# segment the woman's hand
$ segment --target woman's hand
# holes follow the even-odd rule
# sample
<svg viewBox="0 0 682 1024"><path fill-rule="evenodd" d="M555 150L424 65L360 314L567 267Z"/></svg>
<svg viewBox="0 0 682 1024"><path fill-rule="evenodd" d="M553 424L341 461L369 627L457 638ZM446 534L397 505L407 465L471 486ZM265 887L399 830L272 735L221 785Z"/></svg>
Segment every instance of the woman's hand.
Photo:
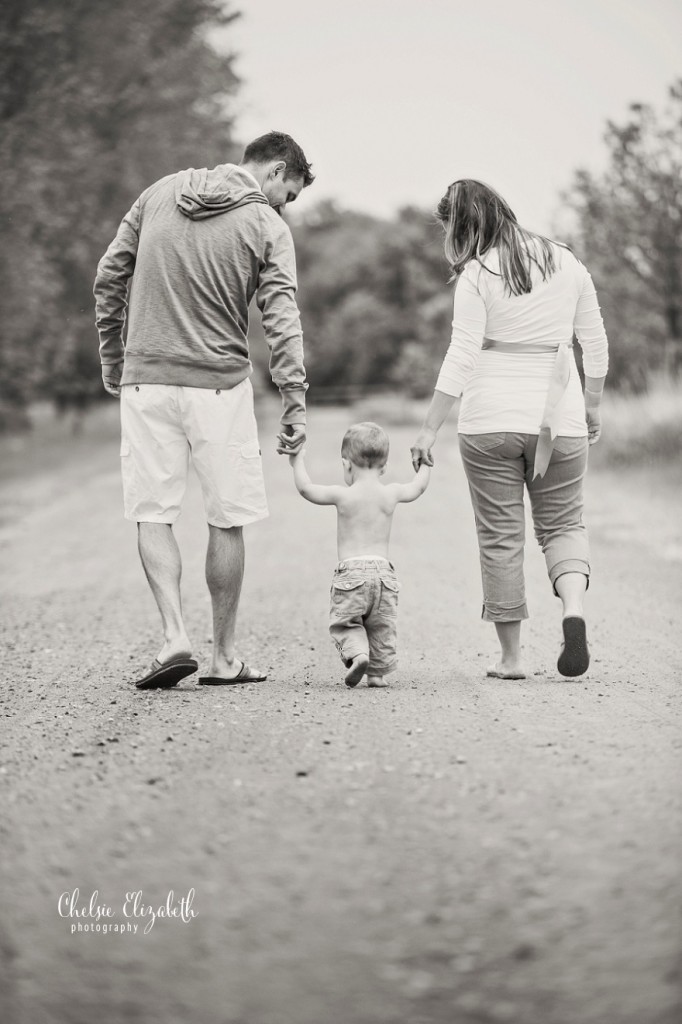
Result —
<svg viewBox="0 0 682 1024"><path fill-rule="evenodd" d="M586 419L588 431L588 444L592 445L598 441L601 435L601 416L599 407L590 408L586 407Z"/></svg>
<svg viewBox="0 0 682 1024"><path fill-rule="evenodd" d="M434 462L431 449L435 442L436 438L436 432L423 426L410 450L413 467L416 473L422 464L433 468Z"/></svg>
<svg viewBox="0 0 682 1024"><path fill-rule="evenodd" d="M599 440L601 433L601 423L600 406L604 388L605 377L597 378L586 376L584 395L588 436L588 444L592 445Z"/></svg>

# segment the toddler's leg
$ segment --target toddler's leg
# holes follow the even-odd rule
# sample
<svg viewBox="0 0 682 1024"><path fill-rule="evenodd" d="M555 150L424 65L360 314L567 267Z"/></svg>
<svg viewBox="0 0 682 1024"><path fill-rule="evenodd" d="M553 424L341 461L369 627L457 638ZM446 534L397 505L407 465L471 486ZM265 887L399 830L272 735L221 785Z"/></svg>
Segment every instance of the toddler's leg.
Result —
<svg viewBox="0 0 682 1024"><path fill-rule="evenodd" d="M398 592L382 583L380 600L374 606L366 620L366 624L369 646L368 687L384 687L388 685L384 677L397 668L397 620ZM394 580L391 585L398 585Z"/></svg>
<svg viewBox="0 0 682 1024"><path fill-rule="evenodd" d="M329 631L343 661L348 670L345 680L348 686L355 686L363 677L369 663L369 649L367 635L363 621L365 606L364 586L350 590L333 587L331 593L330 620Z"/></svg>

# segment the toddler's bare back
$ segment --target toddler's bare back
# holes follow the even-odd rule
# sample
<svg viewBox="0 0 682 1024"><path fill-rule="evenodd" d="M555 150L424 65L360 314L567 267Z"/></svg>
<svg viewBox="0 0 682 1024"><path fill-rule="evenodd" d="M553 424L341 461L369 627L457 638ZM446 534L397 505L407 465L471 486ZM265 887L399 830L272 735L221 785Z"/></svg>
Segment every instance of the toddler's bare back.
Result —
<svg viewBox="0 0 682 1024"><path fill-rule="evenodd" d="M357 481L351 486L345 489L342 499L337 503L337 537L338 555L340 559L361 555L376 555L388 558L389 542L393 515L397 502L396 485L384 485L374 480Z"/></svg>

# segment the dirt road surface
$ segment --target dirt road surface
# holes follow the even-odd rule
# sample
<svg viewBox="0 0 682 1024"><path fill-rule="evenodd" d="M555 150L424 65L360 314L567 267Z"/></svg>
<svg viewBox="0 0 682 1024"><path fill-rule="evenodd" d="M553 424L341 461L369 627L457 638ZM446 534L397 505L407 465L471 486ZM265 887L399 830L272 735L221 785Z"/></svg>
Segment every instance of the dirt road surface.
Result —
<svg viewBox="0 0 682 1024"><path fill-rule="evenodd" d="M676 1024L680 1019L680 846L682 531L678 482L662 471L616 472L592 468L587 505L595 571L589 598L592 668L577 682L558 677L559 607L550 594L540 553L529 538L527 568L531 620L525 632L527 682L487 681L483 671L495 652L493 629L480 621L480 586L473 520L452 427L439 438L437 471L425 496L395 514L393 555L403 583L400 617L401 669L388 691L348 690L326 628L329 581L335 559L334 510L309 506L294 491L287 462L274 454L275 413L266 408L260 421L272 518L247 530L247 572L240 615L239 652L270 675L266 684L216 690L186 681L175 690L142 694L130 686L159 649L157 614L137 560L134 526L122 520L113 405L67 446L59 435L4 447L0 491L2 662L2 1020L8 1024L490 1024ZM206 531L195 480L177 531L185 559L184 596L187 620L203 670L210 655L209 602L202 576ZM308 463L320 480L341 479L337 451L349 411L312 410ZM391 475L408 480L412 426L393 426ZM77 911L110 907L110 917L71 916L69 899ZM167 905L190 919L149 915Z"/></svg>

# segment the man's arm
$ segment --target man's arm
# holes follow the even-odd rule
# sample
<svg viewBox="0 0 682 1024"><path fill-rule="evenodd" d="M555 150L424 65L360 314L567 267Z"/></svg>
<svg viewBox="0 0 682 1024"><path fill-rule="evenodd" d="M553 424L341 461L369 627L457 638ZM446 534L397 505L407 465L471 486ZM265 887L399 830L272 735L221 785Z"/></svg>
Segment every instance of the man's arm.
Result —
<svg viewBox="0 0 682 1024"><path fill-rule="evenodd" d="M295 486L302 496L312 503L322 505L337 505L342 499L344 488L337 485L321 485L315 484L311 481L306 468L304 458L304 450L300 449L295 455L290 455L289 460L293 469Z"/></svg>
<svg viewBox="0 0 682 1024"><path fill-rule="evenodd" d="M281 419L282 426L286 428L279 437L280 443L279 452L293 454L301 448L305 440L305 393L308 386L305 379L302 333L299 313L295 298L297 286L294 247L289 229L284 222L276 220L273 212L263 211L262 216L267 219L263 230L273 232L273 237L267 241L263 260L259 270L259 283L256 296L257 304L261 312L264 332L270 351L270 374L282 397L283 409Z"/></svg>
<svg viewBox="0 0 682 1024"><path fill-rule="evenodd" d="M96 311L96 321L100 342L100 356L104 386L108 392L118 397L124 354L124 347L122 337L126 314L128 281L134 272L139 240L140 204L139 198L121 222L115 237L98 265L94 288Z"/></svg>
<svg viewBox="0 0 682 1024"><path fill-rule="evenodd" d="M426 489L429 483L431 468L426 463L422 463L412 481L407 484L398 484L394 485L397 489L397 502L411 502L417 499Z"/></svg>

